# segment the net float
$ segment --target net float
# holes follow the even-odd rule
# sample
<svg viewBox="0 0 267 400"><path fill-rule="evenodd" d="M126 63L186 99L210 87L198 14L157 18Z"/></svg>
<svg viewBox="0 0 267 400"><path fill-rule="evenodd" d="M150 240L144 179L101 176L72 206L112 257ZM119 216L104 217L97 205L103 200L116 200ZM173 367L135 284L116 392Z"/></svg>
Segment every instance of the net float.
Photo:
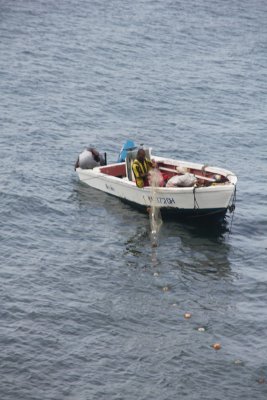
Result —
<svg viewBox="0 0 267 400"><path fill-rule="evenodd" d="M184 314L184 318L186 319L190 319L192 315L191 313L187 312L185 313Z"/></svg>
<svg viewBox="0 0 267 400"><path fill-rule="evenodd" d="M221 348L221 344L219 343L215 343L212 345L213 349L218 350L222 349Z"/></svg>

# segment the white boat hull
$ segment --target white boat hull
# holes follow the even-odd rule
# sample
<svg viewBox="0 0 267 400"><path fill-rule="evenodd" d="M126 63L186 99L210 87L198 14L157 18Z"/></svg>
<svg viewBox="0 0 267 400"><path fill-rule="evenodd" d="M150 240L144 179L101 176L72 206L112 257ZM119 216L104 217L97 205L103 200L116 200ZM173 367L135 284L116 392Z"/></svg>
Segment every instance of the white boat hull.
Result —
<svg viewBox="0 0 267 400"><path fill-rule="evenodd" d="M222 216L226 213L233 200L237 178L232 172L221 168L209 167L209 172L227 177L227 181L223 184L215 184L210 186L196 187L160 187L156 188L154 198L152 196L152 187L138 188L134 182L125 177L121 178L100 172L104 171L103 167L98 167L90 170L85 170L78 168L77 171L80 180L91 187L102 191L138 207L145 209L151 205L153 199L154 205L160 207L163 214L176 214L180 216L195 216L219 214ZM182 165L188 168L193 168L200 171L203 165L192 163L187 163L183 161L177 161L169 159L164 159L160 157L154 157L155 161L164 161L173 166ZM107 166L111 168L117 164Z"/></svg>

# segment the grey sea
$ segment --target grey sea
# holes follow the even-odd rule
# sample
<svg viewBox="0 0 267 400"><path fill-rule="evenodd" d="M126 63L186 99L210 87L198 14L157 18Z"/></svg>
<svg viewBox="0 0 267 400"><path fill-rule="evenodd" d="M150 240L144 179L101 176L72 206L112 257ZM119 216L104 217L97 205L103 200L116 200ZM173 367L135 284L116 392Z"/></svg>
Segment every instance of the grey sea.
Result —
<svg viewBox="0 0 267 400"><path fill-rule="evenodd" d="M225 400L265 400L267 396L267 209L266 205L267 139L267 2L263 0L21 0L0 1L0 305L0 400ZM122 145L128 139L151 146L154 154L219 166L235 172L238 177L236 209L223 226L165 221L161 227L158 248L151 248L149 218L112 197L81 184L74 170L74 164L80 151L90 144L107 153L108 162L115 162ZM211 347L216 343L221 345L220 351Z"/></svg>

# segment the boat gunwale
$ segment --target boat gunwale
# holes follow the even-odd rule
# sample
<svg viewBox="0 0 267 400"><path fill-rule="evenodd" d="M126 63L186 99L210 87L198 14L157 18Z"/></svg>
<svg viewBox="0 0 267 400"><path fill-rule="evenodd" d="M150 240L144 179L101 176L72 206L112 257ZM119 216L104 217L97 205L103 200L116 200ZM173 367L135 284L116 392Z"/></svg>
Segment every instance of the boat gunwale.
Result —
<svg viewBox="0 0 267 400"><path fill-rule="evenodd" d="M231 184L235 185L237 182L237 176L231 171L227 169L210 165L202 164L184 160L178 160L164 157L156 156L151 156L155 161L174 166L178 166L190 168L195 169L199 171L203 171L214 174L220 174L226 178ZM105 166L99 166L92 169L98 173L106 175L101 170L105 168L110 168L125 164L125 162L120 163L115 163L109 164Z"/></svg>
<svg viewBox="0 0 267 400"><path fill-rule="evenodd" d="M191 192L196 191L202 193L208 192L229 191L230 188L232 192L235 183L229 182L223 183L217 183L216 185L204 186L200 186L194 187L196 186L184 187L157 187L156 189L157 193L162 194L179 194ZM104 174L106 173L101 172L99 167L95 167L94 169L85 169L77 168L77 172L83 171L83 173L92 177L92 174L96 178L110 182L113 182L121 186L132 188L135 190L140 190L146 193L151 193L151 187L147 186L142 188L137 187L135 181L129 181L127 178L125 179L110 175ZM81 179L82 181L87 182L85 180Z"/></svg>

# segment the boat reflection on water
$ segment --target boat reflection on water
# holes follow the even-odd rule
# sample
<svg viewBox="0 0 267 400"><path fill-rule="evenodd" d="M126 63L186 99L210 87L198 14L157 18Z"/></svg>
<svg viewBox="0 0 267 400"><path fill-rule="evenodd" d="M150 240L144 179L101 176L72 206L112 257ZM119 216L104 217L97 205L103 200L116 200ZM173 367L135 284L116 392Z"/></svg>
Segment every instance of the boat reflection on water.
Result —
<svg viewBox="0 0 267 400"><path fill-rule="evenodd" d="M209 227L196 223L187 224L167 221L162 224L158 239L158 246L154 247L151 243L150 236L150 227L148 222L144 228L136 227L136 233L127 240L126 245L125 256L131 259L130 264L138 268L155 268L178 270L184 274L197 274L208 275L212 274L215 277L226 277L232 275L229 258L229 252L232 250L228 240L228 229L227 224Z"/></svg>
<svg viewBox="0 0 267 400"><path fill-rule="evenodd" d="M176 244L175 249L176 257L176 266L185 273L191 271L197 274L204 274L202 275L212 274L218 277L227 276L232 274L230 265L229 256L231 249L228 239L228 230L227 225L212 225L212 226L197 224L175 224L177 223L164 224L162 228L162 238L161 242L162 246L169 244L167 238L171 238L173 245ZM175 264L174 257L174 253L167 258Z"/></svg>
<svg viewBox="0 0 267 400"><path fill-rule="evenodd" d="M151 226L148 214L138 212L128 205L111 196L102 193L78 182L74 187L74 196L90 222L90 217L100 225L109 223L108 230L116 234L118 241L118 248L122 250L127 266L139 269L164 268L178 270L184 273L193 272L197 274L211 275L219 277L231 275L231 270L228 257L231 247L228 240L229 224L226 220L219 224L209 223L199 220L194 220L183 222L165 220L161 226L157 239L157 247L152 247L151 236Z"/></svg>

